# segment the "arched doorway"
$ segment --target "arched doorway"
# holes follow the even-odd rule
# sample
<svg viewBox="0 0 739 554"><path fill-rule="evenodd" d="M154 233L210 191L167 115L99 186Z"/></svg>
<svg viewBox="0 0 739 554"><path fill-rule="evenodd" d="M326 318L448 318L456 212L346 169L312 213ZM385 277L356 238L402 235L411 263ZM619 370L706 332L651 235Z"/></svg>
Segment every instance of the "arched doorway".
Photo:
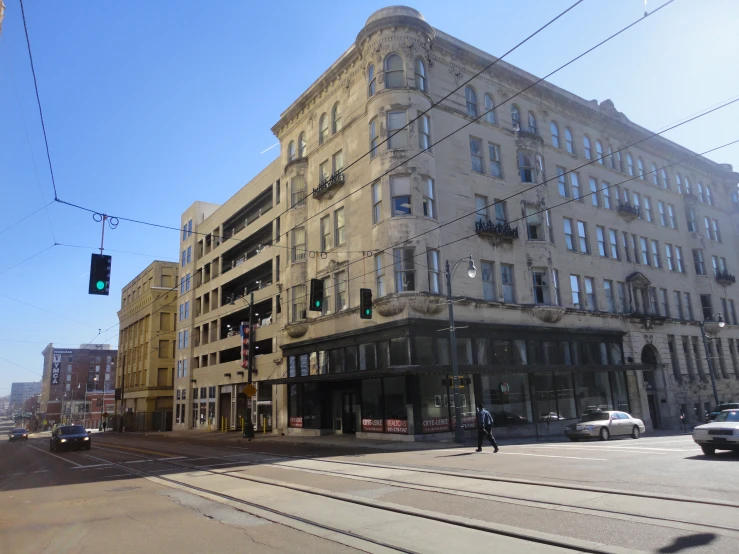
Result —
<svg viewBox="0 0 739 554"><path fill-rule="evenodd" d="M658 404L657 373L660 362L659 351L651 344L646 344L643 348L641 354L641 364L650 365L652 369L643 371L643 379L647 394L649 412L654 428L659 428L660 424Z"/></svg>

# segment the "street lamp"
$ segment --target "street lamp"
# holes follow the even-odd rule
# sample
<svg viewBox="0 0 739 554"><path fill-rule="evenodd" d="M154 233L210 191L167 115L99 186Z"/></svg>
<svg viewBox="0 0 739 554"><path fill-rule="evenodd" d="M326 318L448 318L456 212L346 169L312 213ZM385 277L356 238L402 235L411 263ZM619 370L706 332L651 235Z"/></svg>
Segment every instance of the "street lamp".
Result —
<svg viewBox="0 0 739 554"><path fill-rule="evenodd" d="M718 334L725 325L725 322L721 313L711 315L711 316L704 321L700 322L701 333L709 370L715 404L717 406L719 402L715 378L713 361L709 349L707 339L707 334L710 334L712 337ZM715 320L713 318L717 316Z"/></svg>
<svg viewBox="0 0 739 554"><path fill-rule="evenodd" d="M456 335L454 321L451 283L453 275L460 263L468 260L468 267L467 274L472 280L476 275L476 268L471 255L457 261L450 270L449 260L446 260L445 269L447 284L449 322L450 344L453 375L453 387L454 409L455 422L454 423L454 443L464 443L464 438L462 426L462 416L460 399L459 394L459 373L456 344Z"/></svg>

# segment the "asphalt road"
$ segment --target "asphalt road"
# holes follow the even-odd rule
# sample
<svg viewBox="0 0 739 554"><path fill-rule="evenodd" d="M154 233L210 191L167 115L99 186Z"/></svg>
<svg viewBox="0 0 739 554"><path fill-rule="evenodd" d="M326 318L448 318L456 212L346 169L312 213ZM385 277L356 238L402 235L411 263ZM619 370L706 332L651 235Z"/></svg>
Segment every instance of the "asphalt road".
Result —
<svg viewBox="0 0 739 554"><path fill-rule="evenodd" d="M0 554L23 552L129 552L144 548L154 552L234 552L257 547L259 552L485 552L628 551L657 552L739 552L739 457L726 453L707 459L686 435L603 442L503 445L496 455L489 446L480 455L469 448L394 446L389 452L357 447L353 440L333 446L266 439L250 442L178 435L95 434L91 452L50 453L45 437L12 444L0 438Z"/></svg>

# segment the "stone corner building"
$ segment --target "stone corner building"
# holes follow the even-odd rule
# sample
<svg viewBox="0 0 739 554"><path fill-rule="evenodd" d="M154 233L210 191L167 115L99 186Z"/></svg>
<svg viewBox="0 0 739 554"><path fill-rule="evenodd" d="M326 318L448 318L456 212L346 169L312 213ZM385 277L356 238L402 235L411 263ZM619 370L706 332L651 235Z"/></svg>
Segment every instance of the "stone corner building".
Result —
<svg viewBox="0 0 739 554"><path fill-rule="evenodd" d="M616 110L612 101L586 101L546 82L508 101L536 78L502 61L425 114L419 115L496 58L433 28L412 8L391 7L372 14L353 45L284 112L274 128L282 155L222 206L196 203L184 213L180 271L190 318L178 322L177 421L182 428L237 427L247 414L237 325L248 318L247 295L255 292L257 408L251 421L262 429L298 434L346 433L403 440L450 436L454 399L446 382L451 370L443 264L472 255L478 270L474 280L461 270L453 278L458 360L465 382L462 398L463 427L474 427L474 404L481 400L495 417L498 434L561 434L563 425L593 408L624 410L644 419L648 427L677 428L681 411L696 422L713 400L698 320L721 313L729 325L709 341L721 400L739 398L739 339L734 272L738 174L701 156L678 164L693 153L663 138L651 138L630 149L629 145L651 134ZM307 311L309 280L324 279L325 300L322 312ZM375 312L371 321L358 318L359 288L372 288ZM470 123L437 145L433 142Z"/></svg>

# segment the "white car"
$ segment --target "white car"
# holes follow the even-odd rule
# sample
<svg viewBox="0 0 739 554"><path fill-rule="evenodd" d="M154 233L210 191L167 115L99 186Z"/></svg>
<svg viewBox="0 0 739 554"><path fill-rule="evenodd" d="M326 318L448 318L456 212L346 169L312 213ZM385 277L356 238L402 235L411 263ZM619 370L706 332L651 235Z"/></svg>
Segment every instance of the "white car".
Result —
<svg viewBox="0 0 739 554"><path fill-rule="evenodd" d="M694 440L701 448L704 454L708 456L714 456L716 450L731 450L735 452L739 452L739 410L734 409L730 410L725 410L718 414L713 422L695 427L692 435Z"/></svg>

